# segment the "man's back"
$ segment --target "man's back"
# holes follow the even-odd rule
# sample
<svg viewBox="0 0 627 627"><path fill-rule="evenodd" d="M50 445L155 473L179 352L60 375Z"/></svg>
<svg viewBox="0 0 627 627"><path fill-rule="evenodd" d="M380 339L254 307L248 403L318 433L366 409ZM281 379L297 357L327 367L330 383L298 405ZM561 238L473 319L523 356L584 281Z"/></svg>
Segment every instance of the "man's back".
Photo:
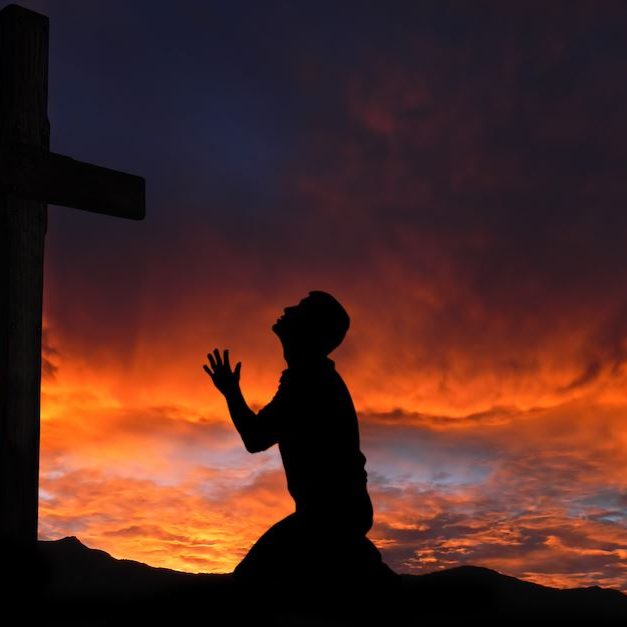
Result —
<svg viewBox="0 0 627 627"><path fill-rule="evenodd" d="M297 513L360 529L365 534L372 524L372 508L366 488L365 458L359 447L358 419L347 387L335 369L333 360L326 358L320 361L289 368L283 372L279 388L274 399L258 413L259 427L273 432L272 439L278 443L287 478L288 489L295 501Z"/></svg>

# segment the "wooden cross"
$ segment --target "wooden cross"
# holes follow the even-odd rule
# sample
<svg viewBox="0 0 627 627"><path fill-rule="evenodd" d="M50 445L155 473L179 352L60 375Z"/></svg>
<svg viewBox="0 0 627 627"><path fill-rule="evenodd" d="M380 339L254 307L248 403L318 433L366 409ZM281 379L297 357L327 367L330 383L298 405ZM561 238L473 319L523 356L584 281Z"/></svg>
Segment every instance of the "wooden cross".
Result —
<svg viewBox="0 0 627 627"><path fill-rule="evenodd" d="M48 203L132 219L142 219L145 214L145 179L70 159L49 151L49 123L47 117L48 45L48 17L11 4L0 11L0 546L7 547L6 543L32 545L37 539L39 453L43 255Z"/></svg>

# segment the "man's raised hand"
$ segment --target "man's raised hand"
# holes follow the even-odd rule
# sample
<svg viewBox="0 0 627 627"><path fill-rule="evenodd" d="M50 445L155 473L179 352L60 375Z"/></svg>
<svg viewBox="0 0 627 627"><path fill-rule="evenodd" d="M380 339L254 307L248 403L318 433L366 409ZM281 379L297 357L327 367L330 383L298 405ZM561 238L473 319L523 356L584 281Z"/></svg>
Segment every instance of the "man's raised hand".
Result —
<svg viewBox="0 0 627 627"><path fill-rule="evenodd" d="M204 369L211 378L216 388L225 396L226 396L239 388L241 361L236 364L234 370L231 370L231 366L229 360L229 349L224 350L224 354L222 358L218 349L214 349L213 352L207 355L209 366L203 365Z"/></svg>

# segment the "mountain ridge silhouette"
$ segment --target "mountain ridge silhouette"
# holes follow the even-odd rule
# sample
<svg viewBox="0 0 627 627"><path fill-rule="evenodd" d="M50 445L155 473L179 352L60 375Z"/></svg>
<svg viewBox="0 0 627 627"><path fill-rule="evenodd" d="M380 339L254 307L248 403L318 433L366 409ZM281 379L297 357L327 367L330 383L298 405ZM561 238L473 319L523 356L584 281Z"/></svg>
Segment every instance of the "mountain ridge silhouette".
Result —
<svg viewBox="0 0 627 627"><path fill-rule="evenodd" d="M195 624L200 614L208 624L303 625L427 624L434 619L444 625L469 620L481 625L528 625L532 622L558 621L562 624L579 624L583 621L592 621L596 625L627 625L627 596L617 590L594 586L582 588L558 589L518 579L484 567L462 566L421 575L399 575L400 586L395 594L365 595L364 604L356 614L337 613L320 601L325 582L313 595L316 603L289 603L277 589L276 604L259 615L251 614L252 600L247 591L238 587L230 574L196 574L149 566L140 562L114 558L104 551L87 547L74 537L38 542L39 603L37 607L46 624L79 627L137 624L178 625Z"/></svg>

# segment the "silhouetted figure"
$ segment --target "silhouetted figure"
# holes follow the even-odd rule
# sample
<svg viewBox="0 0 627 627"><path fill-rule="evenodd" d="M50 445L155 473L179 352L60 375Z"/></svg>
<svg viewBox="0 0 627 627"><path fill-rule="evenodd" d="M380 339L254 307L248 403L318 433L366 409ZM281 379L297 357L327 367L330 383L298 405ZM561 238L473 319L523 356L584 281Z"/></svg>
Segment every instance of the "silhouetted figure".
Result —
<svg viewBox="0 0 627 627"><path fill-rule="evenodd" d="M286 474L288 489L295 502L296 511L269 529L255 544L233 573L239 581L267 583L276 581L297 585L301 582L327 582L334 577L350 585L358 581L390 577L393 573L383 564L378 549L365 537L373 523L373 511L366 485L365 457L360 450L358 420L349 391L328 355L342 342L349 327L349 316L337 300L325 292L313 291L296 306L287 307L272 328L281 341L288 368L282 373L278 390L272 401L256 414L248 406L239 387L241 362L231 371L228 349L222 357L217 349L208 356L210 367L204 366L219 391L225 396L232 419L248 451L254 453L278 444Z"/></svg>

